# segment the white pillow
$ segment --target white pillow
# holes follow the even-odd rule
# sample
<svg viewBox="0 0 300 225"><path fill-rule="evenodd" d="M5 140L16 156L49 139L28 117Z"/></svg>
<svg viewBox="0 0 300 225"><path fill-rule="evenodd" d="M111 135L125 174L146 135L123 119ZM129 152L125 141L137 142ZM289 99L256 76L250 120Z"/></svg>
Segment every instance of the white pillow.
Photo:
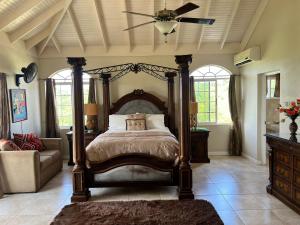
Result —
<svg viewBox="0 0 300 225"><path fill-rule="evenodd" d="M110 115L109 116L109 130L126 130L126 120L128 116L127 115L123 115L114 114Z"/></svg>
<svg viewBox="0 0 300 225"><path fill-rule="evenodd" d="M146 121L147 129L158 129L165 128L164 117L165 117L164 114L146 114Z"/></svg>

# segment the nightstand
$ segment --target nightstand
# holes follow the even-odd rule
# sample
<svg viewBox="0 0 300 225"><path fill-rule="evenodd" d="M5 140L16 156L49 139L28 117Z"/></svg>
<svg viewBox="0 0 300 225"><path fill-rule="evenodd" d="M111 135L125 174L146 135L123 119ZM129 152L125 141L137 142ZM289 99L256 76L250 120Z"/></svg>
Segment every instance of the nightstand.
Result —
<svg viewBox="0 0 300 225"><path fill-rule="evenodd" d="M73 133L74 132L70 131L66 133L66 135L68 140L69 148L69 158L68 165L71 166L75 165L73 161ZM85 147L92 141L101 133L100 131L94 132L89 132L85 131L84 136L84 145Z"/></svg>
<svg viewBox="0 0 300 225"><path fill-rule="evenodd" d="M210 159L208 157L208 144L209 130L205 128L201 128L197 127L198 128L192 128L191 131L191 142L190 161L192 163L210 163Z"/></svg>

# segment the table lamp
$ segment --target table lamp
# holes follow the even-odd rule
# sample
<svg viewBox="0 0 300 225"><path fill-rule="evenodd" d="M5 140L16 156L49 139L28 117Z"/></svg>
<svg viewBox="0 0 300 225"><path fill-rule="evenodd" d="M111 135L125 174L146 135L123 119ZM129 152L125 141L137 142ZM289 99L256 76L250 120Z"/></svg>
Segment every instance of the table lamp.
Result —
<svg viewBox="0 0 300 225"><path fill-rule="evenodd" d="M198 107L198 103L196 102L190 102L189 108L190 120L190 127L194 129L197 127L197 119Z"/></svg>
<svg viewBox="0 0 300 225"><path fill-rule="evenodd" d="M98 104L93 103L89 103L84 105L84 113L87 117L86 124L87 129L91 131L96 131L97 129L97 122L98 108L99 110Z"/></svg>

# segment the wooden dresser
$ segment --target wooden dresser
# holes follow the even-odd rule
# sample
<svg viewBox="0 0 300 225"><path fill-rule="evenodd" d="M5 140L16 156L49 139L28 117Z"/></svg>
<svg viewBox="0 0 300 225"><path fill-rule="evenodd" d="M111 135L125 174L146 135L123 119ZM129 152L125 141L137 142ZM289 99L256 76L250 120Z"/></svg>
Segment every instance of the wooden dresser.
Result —
<svg viewBox="0 0 300 225"><path fill-rule="evenodd" d="M269 158L269 179L270 183L267 187L267 192L275 196L286 204L300 214L300 135L292 137L288 134L266 134L267 142L271 148L268 152Z"/></svg>

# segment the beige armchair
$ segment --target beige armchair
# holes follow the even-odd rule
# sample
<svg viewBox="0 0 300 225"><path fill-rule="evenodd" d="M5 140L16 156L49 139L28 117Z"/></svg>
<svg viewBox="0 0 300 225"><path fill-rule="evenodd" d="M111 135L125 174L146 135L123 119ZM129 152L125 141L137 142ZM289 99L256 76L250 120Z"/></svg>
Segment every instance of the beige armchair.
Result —
<svg viewBox="0 0 300 225"><path fill-rule="evenodd" d="M42 138L42 140L47 149L41 152L35 150L17 151L0 151L0 181L3 193L35 192L36 192L54 176L61 170L63 165L62 156L62 138Z"/></svg>

